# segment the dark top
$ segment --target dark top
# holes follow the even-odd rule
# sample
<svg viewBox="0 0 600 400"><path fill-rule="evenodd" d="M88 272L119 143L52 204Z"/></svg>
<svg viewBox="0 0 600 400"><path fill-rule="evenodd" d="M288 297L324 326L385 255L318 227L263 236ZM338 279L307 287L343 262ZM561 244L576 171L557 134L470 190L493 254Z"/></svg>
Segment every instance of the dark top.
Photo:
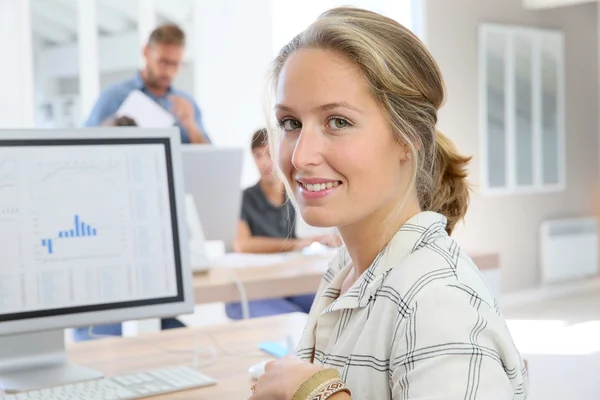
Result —
<svg viewBox="0 0 600 400"><path fill-rule="evenodd" d="M243 194L242 203L241 219L246 222L249 226L252 236L257 236L279 238L296 238L295 227L296 217L294 207L287 197L283 205L279 207L272 204L266 197L259 183L256 184L244 190Z"/></svg>

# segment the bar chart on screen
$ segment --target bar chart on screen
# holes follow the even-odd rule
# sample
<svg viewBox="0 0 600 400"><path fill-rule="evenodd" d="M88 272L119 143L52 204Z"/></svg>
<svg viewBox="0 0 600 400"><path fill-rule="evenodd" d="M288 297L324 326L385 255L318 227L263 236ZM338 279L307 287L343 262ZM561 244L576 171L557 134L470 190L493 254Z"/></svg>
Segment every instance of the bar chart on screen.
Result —
<svg viewBox="0 0 600 400"><path fill-rule="evenodd" d="M127 251L127 218L128 212L127 172L125 160L117 155L97 155L79 152L65 157L58 157L49 155L36 161L35 168L30 177L30 203L32 212L31 222L36 260L44 264L63 264L67 261L80 261L88 259L102 260L111 259L116 262L123 258Z"/></svg>
<svg viewBox="0 0 600 400"><path fill-rule="evenodd" d="M55 236L41 239L42 246L46 248L49 254L53 254L56 241L60 239L60 242L68 241L72 241L84 238L91 238L97 236L97 229L81 220L78 215L74 215L73 222L73 226L65 230L58 231Z"/></svg>

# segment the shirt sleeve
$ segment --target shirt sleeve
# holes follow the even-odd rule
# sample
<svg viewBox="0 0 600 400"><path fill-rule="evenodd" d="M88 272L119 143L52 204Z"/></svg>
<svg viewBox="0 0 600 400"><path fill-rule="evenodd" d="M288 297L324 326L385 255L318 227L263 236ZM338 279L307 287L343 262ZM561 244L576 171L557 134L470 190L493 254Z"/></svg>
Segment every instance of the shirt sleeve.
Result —
<svg viewBox="0 0 600 400"><path fill-rule="evenodd" d="M84 125L86 127L94 127L99 126L108 118L114 115L118 110L120 104L111 93L107 92L103 92L95 104L87 120Z"/></svg>
<svg viewBox="0 0 600 400"><path fill-rule="evenodd" d="M203 122L202 113L197 103L194 100L195 117L197 125L206 139L207 139L208 143L212 143L212 142L206 130Z"/></svg>
<svg viewBox="0 0 600 400"><path fill-rule="evenodd" d="M251 206L249 197L246 191L242 191L242 202L240 218L243 221L249 224L250 222L249 209Z"/></svg>
<svg viewBox="0 0 600 400"><path fill-rule="evenodd" d="M296 215L296 211L293 205L290 203L291 201L290 199L286 199L286 203L288 207L288 213L290 220L291 231L290 236L293 239L298 239L297 232L297 226L298 220Z"/></svg>
<svg viewBox="0 0 600 400"><path fill-rule="evenodd" d="M394 400L406 400L437 399L441 400L512 399L525 390L524 365L502 318L498 316L494 308L483 302L474 291L462 290L457 287L446 286L429 289L416 300L413 307L398 310L407 314L398 327L392 349L390 383Z"/></svg>

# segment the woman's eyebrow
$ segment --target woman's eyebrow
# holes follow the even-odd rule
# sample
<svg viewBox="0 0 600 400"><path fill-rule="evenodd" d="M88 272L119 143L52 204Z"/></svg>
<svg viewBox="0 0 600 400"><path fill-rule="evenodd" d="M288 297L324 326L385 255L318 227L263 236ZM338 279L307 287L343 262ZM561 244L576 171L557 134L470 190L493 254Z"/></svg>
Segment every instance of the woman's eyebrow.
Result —
<svg viewBox="0 0 600 400"><path fill-rule="evenodd" d="M334 109L339 108L345 108L355 112L362 113L362 111L351 105L348 102L344 101L339 101L341 102L336 102L328 103L317 107L313 110L325 111Z"/></svg>
<svg viewBox="0 0 600 400"><path fill-rule="evenodd" d="M345 108L355 112L362 113L362 111L345 101L341 101L339 102L333 102L321 105L314 108L313 107L313 111L325 111L334 109L339 108ZM274 108L276 110L293 113L293 109L287 105L281 104L276 104Z"/></svg>

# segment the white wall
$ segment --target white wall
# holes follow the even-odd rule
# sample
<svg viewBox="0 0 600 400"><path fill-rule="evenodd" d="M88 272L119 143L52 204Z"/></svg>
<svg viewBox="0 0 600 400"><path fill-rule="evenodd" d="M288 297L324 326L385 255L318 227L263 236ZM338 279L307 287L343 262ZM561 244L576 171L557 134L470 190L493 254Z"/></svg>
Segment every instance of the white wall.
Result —
<svg viewBox="0 0 600 400"><path fill-rule="evenodd" d="M192 50L197 66L195 80L195 93L204 115L206 128L209 132L215 144L225 146L242 146L249 150L249 143L253 131L264 125L262 102L265 72L273 57L270 0L227 0L218 2L212 1L200 1L202 19L196 28L200 30ZM242 181L247 185L256 181L258 176L247 149Z"/></svg>
<svg viewBox="0 0 600 400"><path fill-rule="evenodd" d="M0 62L0 127L20 128L33 127L35 123L34 119L33 50L31 27L31 14L29 0L1 0L0 5L0 54L2 54L2 62Z"/></svg>

